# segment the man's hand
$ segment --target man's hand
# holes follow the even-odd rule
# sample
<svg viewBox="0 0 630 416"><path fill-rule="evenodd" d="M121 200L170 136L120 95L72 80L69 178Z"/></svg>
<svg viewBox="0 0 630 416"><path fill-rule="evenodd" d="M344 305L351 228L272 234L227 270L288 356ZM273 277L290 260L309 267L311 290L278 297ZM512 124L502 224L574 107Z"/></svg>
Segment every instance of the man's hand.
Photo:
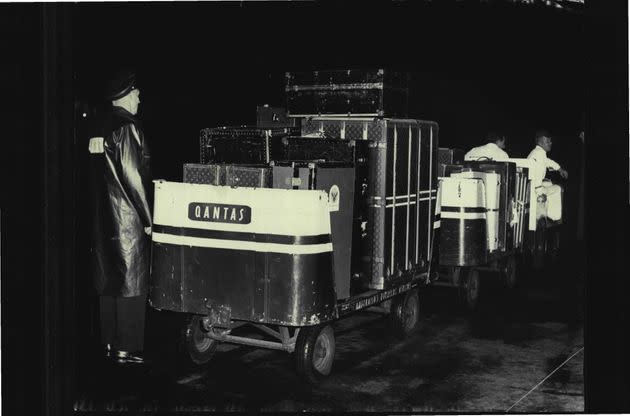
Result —
<svg viewBox="0 0 630 416"><path fill-rule="evenodd" d="M150 226L148 227L144 227L144 230L147 235L151 236L152 232L152 228Z"/></svg>
<svg viewBox="0 0 630 416"><path fill-rule="evenodd" d="M104 153L104 138L102 137L93 137L91 138L90 138L88 150L92 154Z"/></svg>
<svg viewBox="0 0 630 416"><path fill-rule="evenodd" d="M567 179L568 177L568 172L566 170L561 168L559 171L560 174L563 179Z"/></svg>

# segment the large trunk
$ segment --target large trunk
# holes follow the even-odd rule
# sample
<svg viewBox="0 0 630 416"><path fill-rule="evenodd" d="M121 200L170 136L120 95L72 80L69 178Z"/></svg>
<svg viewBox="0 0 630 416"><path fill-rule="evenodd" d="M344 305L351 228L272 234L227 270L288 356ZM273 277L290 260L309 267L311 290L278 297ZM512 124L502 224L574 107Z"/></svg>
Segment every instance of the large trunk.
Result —
<svg viewBox="0 0 630 416"><path fill-rule="evenodd" d="M437 165L434 161L437 155L438 141L438 129L436 123L411 120L383 119L379 121L381 136L371 144L370 173L368 190L370 211L368 226L368 234L371 239L370 260L371 287L375 289L387 289L398 277L427 272L432 254L433 234L437 193Z"/></svg>
<svg viewBox="0 0 630 416"><path fill-rule="evenodd" d="M407 117L408 111L408 73L380 69L374 70L312 71L308 72L286 73L286 80L287 109L290 115L322 115L326 114L389 117Z"/></svg>
<svg viewBox="0 0 630 416"><path fill-rule="evenodd" d="M353 242L353 274L365 275L370 289L386 289L398 278L408 278L410 274L417 274L427 272L432 255L437 186L437 173L438 125L433 122L404 119L384 119L347 117L313 117L302 122L302 135L343 138L348 141L355 141L355 147L361 156L364 145L368 146L366 169L360 170L361 165L357 164L356 218L358 223Z"/></svg>

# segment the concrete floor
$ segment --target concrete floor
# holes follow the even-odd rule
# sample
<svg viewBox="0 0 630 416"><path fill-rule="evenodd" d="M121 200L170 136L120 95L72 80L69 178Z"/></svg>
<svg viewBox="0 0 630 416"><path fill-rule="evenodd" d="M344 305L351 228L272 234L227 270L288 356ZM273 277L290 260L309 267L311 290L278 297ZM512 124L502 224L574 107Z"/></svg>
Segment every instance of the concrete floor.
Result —
<svg viewBox="0 0 630 416"><path fill-rule="evenodd" d="M159 365L122 367L108 365L90 355L82 358L90 366L79 366L76 410L171 410L239 411L252 410L281 411L354 411L505 412L571 355L583 347L583 329L575 312L581 304L558 285L551 284L543 278L524 285L509 297L500 289L487 284L481 306L474 314L464 310L451 289L435 288L422 293L423 316L419 330L403 342L388 334L388 320L381 314L365 311L335 323L337 347L333 373L326 381L315 387L304 386L296 376L292 360L286 353L235 346L222 346L211 363L201 367L181 366L168 355L168 348L161 348ZM511 412L580 412L584 410L583 350L512 408ZM162 341L154 341L163 347L170 341L164 330Z"/></svg>

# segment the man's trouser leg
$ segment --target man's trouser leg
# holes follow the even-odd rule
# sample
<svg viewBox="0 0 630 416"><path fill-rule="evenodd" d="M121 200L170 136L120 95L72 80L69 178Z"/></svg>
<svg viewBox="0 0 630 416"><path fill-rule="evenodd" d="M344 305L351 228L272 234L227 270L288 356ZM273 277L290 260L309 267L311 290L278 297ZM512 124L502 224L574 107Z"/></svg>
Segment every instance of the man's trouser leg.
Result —
<svg viewBox="0 0 630 416"><path fill-rule="evenodd" d="M132 297L122 297L100 296L100 314L102 341L105 344L111 344L114 349L131 352L143 351L144 347L145 317L146 295Z"/></svg>
<svg viewBox="0 0 630 416"><path fill-rule="evenodd" d="M99 302L99 314L101 341L102 345L113 345L115 340L116 326L116 306L115 297L109 296L98 296Z"/></svg>
<svg viewBox="0 0 630 416"><path fill-rule="evenodd" d="M552 185L544 185L544 192L547 197L547 215L551 220L556 221L562 219L562 199L561 197L562 191L560 186L551 184Z"/></svg>

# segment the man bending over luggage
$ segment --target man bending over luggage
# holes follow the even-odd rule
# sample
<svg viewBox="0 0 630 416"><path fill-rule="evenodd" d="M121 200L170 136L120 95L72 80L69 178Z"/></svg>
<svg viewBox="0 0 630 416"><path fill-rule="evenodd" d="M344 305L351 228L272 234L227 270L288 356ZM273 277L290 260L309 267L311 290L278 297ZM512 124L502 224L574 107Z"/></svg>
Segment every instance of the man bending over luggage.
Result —
<svg viewBox="0 0 630 416"><path fill-rule="evenodd" d="M466 153L464 158L466 161L485 160L491 160L500 161L509 159L509 155L505 152L506 142L506 136L491 132L487 136L487 144L472 149Z"/></svg>

